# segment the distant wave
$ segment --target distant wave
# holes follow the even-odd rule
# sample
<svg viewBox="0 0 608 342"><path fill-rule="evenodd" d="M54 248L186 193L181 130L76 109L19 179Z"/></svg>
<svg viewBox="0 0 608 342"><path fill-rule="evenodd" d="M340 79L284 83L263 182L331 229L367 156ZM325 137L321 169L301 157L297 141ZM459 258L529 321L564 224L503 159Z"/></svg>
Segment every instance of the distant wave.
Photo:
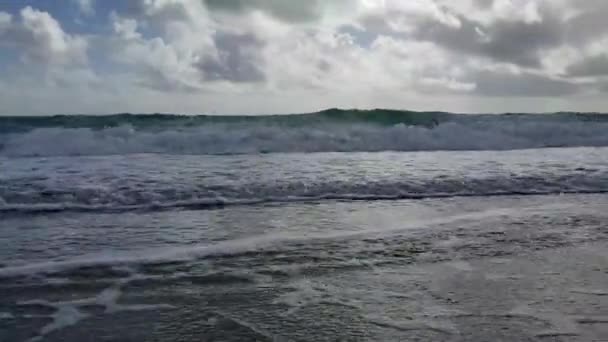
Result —
<svg viewBox="0 0 608 342"><path fill-rule="evenodd" d="M0 122L0 155L14 157L128 154L135 153L195 154L239 154L285 152L413 151L446 150L500 150L555 147L608 146L608 115L568 113L540 114L466 115L437 112L418 112L379 110L362 111L334 109L311 114L256 116L215 116L141 115L123 114L104 116L1 117Z"/></svg>

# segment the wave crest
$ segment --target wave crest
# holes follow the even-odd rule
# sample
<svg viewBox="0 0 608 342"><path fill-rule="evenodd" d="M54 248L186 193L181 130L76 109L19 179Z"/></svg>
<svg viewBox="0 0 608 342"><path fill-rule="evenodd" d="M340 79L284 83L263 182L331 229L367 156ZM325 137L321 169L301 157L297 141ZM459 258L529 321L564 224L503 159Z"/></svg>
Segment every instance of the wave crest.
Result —
<svg viewBox="0 0 608 342"><path fill-rule="evenodd" d="M50 127L33 129L25 132L0 134L0 155L15 157L42 156L105 155L142 153L185 154L238 154L284 152L346 152L460 150L501 150L554 147L608 146L608 122L573 121L569 120L545 120L463 119L439 123L435 126L411 125L400 124L389 126L356 123L346 124L329 123L301 126L268 125L259 123L249 124L237 124L215 123L192 127L156 127L152 129L138 129L128 125L98 129L86 127L76 128Z"/></svg>

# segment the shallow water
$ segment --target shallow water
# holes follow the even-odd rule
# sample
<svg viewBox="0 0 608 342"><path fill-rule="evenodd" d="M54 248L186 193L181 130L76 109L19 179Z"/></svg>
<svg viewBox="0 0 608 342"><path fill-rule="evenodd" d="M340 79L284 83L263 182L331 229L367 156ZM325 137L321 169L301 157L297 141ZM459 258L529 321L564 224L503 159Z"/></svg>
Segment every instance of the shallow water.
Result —
<svg viewBox="0 0 608 342"><path fill-rule="evenodd" d="M608 148L580 148L499 152L458 152L279 154L236 156L202 156L146 155L1 159L0 181L0 341L82 341L85 336L92 341L298 340L493 341L585 341L607 338L608 262L606 255L608 191Z"/></svg>

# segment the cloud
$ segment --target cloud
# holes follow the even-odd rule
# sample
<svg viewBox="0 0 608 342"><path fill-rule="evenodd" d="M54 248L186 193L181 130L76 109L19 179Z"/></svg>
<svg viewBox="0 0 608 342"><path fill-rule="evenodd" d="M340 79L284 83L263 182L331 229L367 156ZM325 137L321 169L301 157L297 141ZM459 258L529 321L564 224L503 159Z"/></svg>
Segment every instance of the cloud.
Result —
<svg viewBox="0 0 608 342"><path fill-rule="evenodd" d="M2 33L10 27L12 20L12 15L11 15L8 13L4 12L0 12L0 33Z"/></svg>
<svg viewBox="0 0 608 342"><path fill-rule="evenodd" d="M130 17L123 17L115 12L110 15L111 25L114 31L114 35L108 39L106 44L109 55L113 62L130 68L135 77L132 82L141 86L168 92L183 91L190 92L204 89L203 77L196 65L202 61L217 55L213 38L214 30L209 21L206 9L199 0L174 1L166 0L142 0L131 4L136 4L126 14ZM144 36L139 30L142 26L140 22L146 25L153 25L158 28L158 35L149 37Z"/></svg>
<svg viewBox="0 0 608 342"><path fill-rule="evenodd" d="M564 40L564 35L559 18L555 17L552 12L548 10L542 11L536 7L528 7L532 9L520 15L508 16L494 14L493 19L483 19L468 18L456 8L437 6L413 11L411 7L406 10L398 7L388 13L381 13L379 17L366 17L362 23L363 27L368 31L374 31L398 37L407 40L422 40L436 43L459 54L478 56L489 58L499 62L506 62L528 67L537 67L541 65L542 55L543 50L560 46ZM509 13L508 8L497 13Z"/></svg>
<svg viewBox="0 0 608 342"><path fill-rule="evenodd" d="M238 34L219 32L214 37L215 46L218 52L216 56L208 57L200 61L195 65L202 73L205 80L212 81L216 81L220 80L234 82L259 82L265 80L265 75L263 69L263 61L259 50L263 47L264 43L251 34Z"/></svg>
<svg viewBox="0 0 608 342"><path fill-rule="evenodd" d="M128 67L134 76L133 83L163 91L192 91L200 88L200 81L197 71L192 65L197 58L193 55L185 55L159 37L148 39L142 38L140 34L133 30L137 26L133 20L125 23L114 25L118 35L116 39L112 40L109 45L113 51L112 60L116 63Z"/></svg>
<svg viewBox="0 0 608 342"><path fill-rule="evenodd" d="M87 60L87 40L82 37L65 33L59 23L48 13L27 6L20 11L20 21L14 20L5 14L0 16L0 47L14 49L21 53L23 61L44 64L85 64Z"/></svg>
<svg viewBox="0 0 608 342"><path fill-rule="evenodd" d="M578 62L567 67L566 73L568 76L579 77L589 77L604 76L608 76L608 55L597 55L588 57Z"/></svg>
<svg viewBox="0 0 608 342"><path fill-rule="evenodd" d="M203 0L133 0L126 3L120 14L123 16L145 21L149 24L162 30L166 30L173 25L184 25L201 29L205 28L208 29L212 28L212 23L209 18L209 12Z"/></svg>
<svg viewBox="0 0 608 342"><path fill-rule="evenodd" d="M212 10L242 13L249 11L262 11L279 19L291 22L296 22L309 21L317 19L321 16L324 1L318 0L296 1L268 0L205 0L206 5Z"/></svg>
<svg viewBox="0 0 608 342"><path fill-rule="evenodd" d="M117 13L112 13L111 17L112 25L113 30L120 39L128 41L131 40L137 40L142 38L142 35L138 31L138 24L137 20L130 18L122 18L115 14Z"/></svg>
<svg viewBox="0 0 608 342"><path fill-rule="evenodd" d="M488 96L515 97L557 97L571 95L578 93L581 89L580 85L559 79L554 79L540 75L528 73L514 73L504 72L478 71L471 74L471 81L477 85L476 92L481 95Z"/></svg>
<svg viewBox="0 0 608 342"><path fill-rule="evenodd" d="M80 11L83 15L87 16L91 16L95 14L95 0L74 0Z"/></svg>
<svg viewBox="0 0 608 342"><path fill-rule="evenodd" d="M474 0L473 3L476 6L483 10L486 10L491 9L494 3L494 0Z"/></svg>
<svg viewBox="0 0 608 342"><path fill-rule="evenodd" d="M608 2L603 0L593 0L579 1L571 0L570 2L572 17L564 23L569 43L578 46L584 45L608 34L608 25L606 25L606 18L608 15Z"/></svg>
<svg viewBox="0 0 608 342"><path fill-rule="evenodd" d="M71 93L78 93L78 111L140 111L231 112L306 111L332 106L390 107L463 111L491 110L497 105L520 109L529 104L530 109L599 108L605 101L600 96L608 76L608 58L604 52L608 37L608 26L603 19L608 13L608 2L601 0L335 0L331 1L235 0L136 0L125 2L113 8L114 3L89 0L73 0L81 12L59 8L44 12L25 3L22 8L10 13L0 12L0 52L7 64L0 85L0 102L5 107L25 107L27 101L15 101L12 86L21 90L36 89L37 95L27 95L30 110L38 112L50 108L70 109L64 103ZM82 16L95 25L84 27L67 21L78 21Z"/></svg>

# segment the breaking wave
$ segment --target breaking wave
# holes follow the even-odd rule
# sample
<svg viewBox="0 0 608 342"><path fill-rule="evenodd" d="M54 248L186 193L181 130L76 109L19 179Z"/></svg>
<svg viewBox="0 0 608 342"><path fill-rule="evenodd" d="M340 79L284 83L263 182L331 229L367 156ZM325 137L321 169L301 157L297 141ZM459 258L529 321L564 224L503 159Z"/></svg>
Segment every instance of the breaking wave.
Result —
<svg viewBox="0 0 608 342"><path fill-rule="evenodd" d="M436 112L416 112L377 110L366 111L350 110L329 110L311 114L260 116L210 116L140 115L125 114L104 116L0 117L0 155L12 157L47 156L100 155L143 153L186 154L240 154L286 152L415 151L448 150L502 150L554 147L608 146L608 115L567 113L543 114L464 115Z"/></svg>

